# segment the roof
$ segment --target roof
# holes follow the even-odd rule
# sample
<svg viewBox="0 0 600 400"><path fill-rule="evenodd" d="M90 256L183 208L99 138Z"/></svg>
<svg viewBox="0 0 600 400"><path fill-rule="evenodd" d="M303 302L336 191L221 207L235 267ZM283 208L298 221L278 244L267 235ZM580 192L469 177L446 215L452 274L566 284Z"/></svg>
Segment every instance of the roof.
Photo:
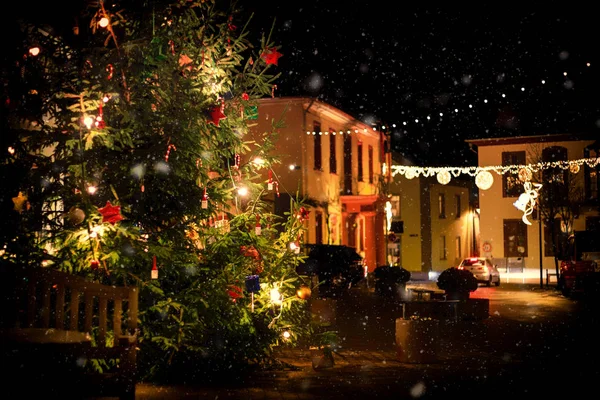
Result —
<svg viewBox="0 0 600 400"><path fill-rule="evenodd" d="M598 139L598 134L590 133L585 133L583 134L555 134L543 135L523 136L509 137L489 138L465 140L468 144L479 146L489 146L506 145L517 144L538 143L557 142L570 141L593 140Z"/></svg>

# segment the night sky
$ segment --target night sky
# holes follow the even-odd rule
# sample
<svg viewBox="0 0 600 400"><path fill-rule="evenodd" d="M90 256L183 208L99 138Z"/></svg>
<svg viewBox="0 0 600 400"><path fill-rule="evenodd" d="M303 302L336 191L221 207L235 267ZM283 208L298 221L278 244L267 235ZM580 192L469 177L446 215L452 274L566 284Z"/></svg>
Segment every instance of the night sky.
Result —
<svg viewBox="0 0 600 400"><path fill-rule="evenodd" d="M391 130L395 149L419 165L475 165L477 156L464 143L464 139L562 133L597 132L600 138L600 67L597 37L598 16L593 10L564 4L560 6L512 7L502 3L474 8L456 7L435 8L405 2L364 0L328 1L243 0L237 2L246 15L254 14L249 26L252 35L268 34L274 24L272 40L283 55L273 71L281 73L274 96L314 96L367 123L385 124ZM17 12L29 11L33 17L47 18L53 13L67 22L82 0L16 2Z"/></svg>
<svg viewBox="0 0 600 400"><path fill-rule="evenodd" d="M477 158L464 143L464 139L585 132L599 132L599 79L597 15L580 7L575 12L567 5L535 9L509 8L502 3L478 8L435 8L390 1L346 1L342 3L329 1L289 2L268 0L257 2L253 9L259 17L257 25L268 31L274 17L276 27L273 37L284 56L279 59L278 69L282 74L275 95L308 95L317 97L368 123L397 124L393 136L396 150L411 158L419 165L474 165Z"/></svg>

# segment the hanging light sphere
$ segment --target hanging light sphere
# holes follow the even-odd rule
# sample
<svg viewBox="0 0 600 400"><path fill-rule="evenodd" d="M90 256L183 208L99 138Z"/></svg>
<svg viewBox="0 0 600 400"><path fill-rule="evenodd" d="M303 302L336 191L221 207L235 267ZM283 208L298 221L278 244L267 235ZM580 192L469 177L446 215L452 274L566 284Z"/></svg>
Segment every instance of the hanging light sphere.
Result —
<svg viewBox="0 0 600 400"><path fill-rule="evenodd" d="M407 169L405 173L405 177L410 180L414 178L415 178L416 175L414 170L410 169Z"/></svg>
<svg viewBox="0 0 600 400"><path fill-rule="evenodd" d="M579 164L570 164L569 169L571 173L576 174L580 171L580 167Z"/></svg>
<svg viewBox="0 0 600 400"><path fill-rule="evenodd" d="M311 290L308 286L304 285L303 285L299 287L297 291L297 297L303 300L306 300L310 298L311 296Z"/></svg>
<svg viewBox="0 0 600 400"><path fill-rule="evenodd" d="M451 176L449 171L445 170L438 172L437 176L437 180L440 184L445 185L449 183L451 179Z"/></svg>
<svg viewBox="0 0 600 400"><path fill-rule="evenodd" d="M71 225L77 225L83 222L85 218L85 214L84 211L76 207L72 207L67 214L67 219Z"/></svg>
<svg viewBox="0 0 600 400"><path fill-rule="evenodd" d="M475 181L476 184L479 189L485 190L489 189L492 185L494 181L492 174L488 171L482 171L477 174Z"/></svg>
<svg viewBox="0 0 600 400"><path fill-rule="evenodd" d="M530 181L532 177L532 173L529 169L525 168L521 168L518 173L518 177L521 182L525 182Z"/></svg>

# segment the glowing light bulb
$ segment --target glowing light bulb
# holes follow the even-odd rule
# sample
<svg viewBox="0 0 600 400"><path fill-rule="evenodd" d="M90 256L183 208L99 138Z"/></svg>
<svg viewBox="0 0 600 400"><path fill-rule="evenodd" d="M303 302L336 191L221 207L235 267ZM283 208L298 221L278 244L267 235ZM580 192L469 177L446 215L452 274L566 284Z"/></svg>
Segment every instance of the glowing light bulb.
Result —
<svg viewBox="0 0 600 400"><path fill-rule="evenodd" d="M108 26L109 22L108 18L104 17L102 17L99 22L99 26L103 28L106 28Z"/></svg>
<svg viewBox="0 0 600 400"><path fill-rule="evenodd" d="M95 194L97 190L97 187L93 185L91 185L87 187L87 192L91 195Z"/></svg>
<svg viewBox="0 0 600 400"><path fill-rule="evenodd" d="M286 340L288 340L291 336L290 332L287 330L286 330L282 332L282 337Z"/></svg>
<svg viewBox="0 0 600 400"><path fill-rule="evenodd" d="M270 290L270 297L271 301L275 304L281 304L281 297L282 297L278 289L276 288Z"/></svg>
<svg viewBox="0 0 600 400"><path fill-rule="evenodd" d="M242 186L243 187L238 188L237 193L241 196L247 196L248 194L248 190L247 188Z"/></svg>
<svg viewBox="0 0 600 400"><path fill-rule="evenodd" d="M94 118L90 116L86 116L83 121L84 124L89 130L91 127L94 123Z"/></svg>
<svg viewBox="0 0 600 400"><path fill-rule="evenodd" d="M39 55L40 51L40 48L36 46L29 48L29 52L32 56L36 56Z"/></svg>

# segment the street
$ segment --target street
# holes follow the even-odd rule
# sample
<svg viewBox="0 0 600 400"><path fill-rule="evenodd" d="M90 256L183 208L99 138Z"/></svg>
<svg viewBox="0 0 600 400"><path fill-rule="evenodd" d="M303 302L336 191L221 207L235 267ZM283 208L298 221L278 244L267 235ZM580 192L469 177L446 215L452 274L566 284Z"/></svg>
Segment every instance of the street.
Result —
<svg viewBox="0 0 600 400"><path fill-rule="evenodd" d="M210 384L186 384L178 387L138 384L138 399L195 398L261 399L266 398L289 399L430 398L453 395L463 398L530 398L534 396L560 397L589 394L600 374L593 361L598 357L597 335L599 323L597 309L593 304L567 299L551 288L540 289L539 284L504 283L499 287L480 287L472 294L472 298L489 298L490 317L483 321L446 322L441 325L438 361L425 364L399 363L395 341L395 321L401 314L401 302L376 296L372 292L356 288L334 303L335 326L341 339L333 368L318 370L312 368L310 354L307 349L277 349L276 354L281 364L279 368L236 379L228 377ZM417 282L414 286L436 285L431 282Z"/></svg>

